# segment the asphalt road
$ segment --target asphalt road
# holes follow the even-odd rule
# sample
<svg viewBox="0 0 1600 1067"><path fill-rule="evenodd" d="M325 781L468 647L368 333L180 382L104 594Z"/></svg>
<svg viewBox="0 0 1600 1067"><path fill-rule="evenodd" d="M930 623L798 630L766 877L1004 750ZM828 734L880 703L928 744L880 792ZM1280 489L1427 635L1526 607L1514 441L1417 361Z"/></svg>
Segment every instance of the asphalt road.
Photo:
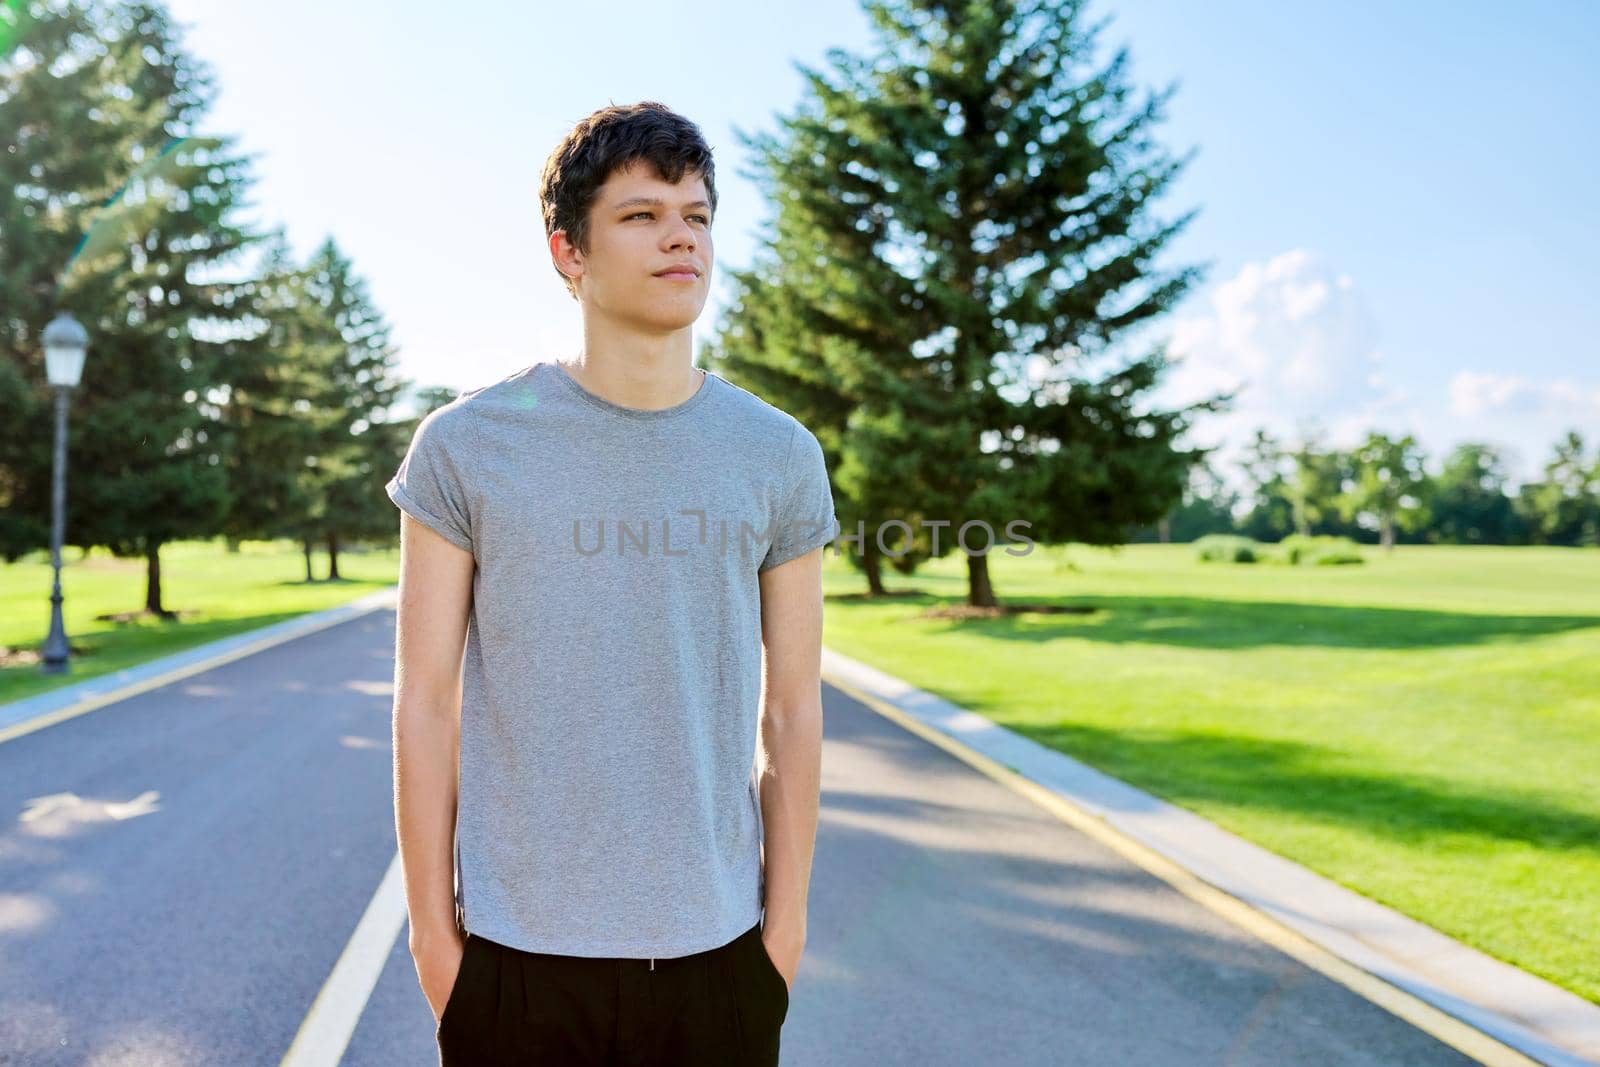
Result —
<svg viewBox="0 0 1600 1067"><path fill-rule="evenodd" d="M282 1059L394 858L390 729L394 611L379 610L0 744L0 1064L275 1065ZM783 1033L783 1063L793 1065L1340 1065L1425 1067L1475 1062L1245 933L1119 856L837 691L827 688L822 809L810 900L809 937ZM434 1064L433 1019L417 982L402 924L341 1061L349 1065Z"/></svg>

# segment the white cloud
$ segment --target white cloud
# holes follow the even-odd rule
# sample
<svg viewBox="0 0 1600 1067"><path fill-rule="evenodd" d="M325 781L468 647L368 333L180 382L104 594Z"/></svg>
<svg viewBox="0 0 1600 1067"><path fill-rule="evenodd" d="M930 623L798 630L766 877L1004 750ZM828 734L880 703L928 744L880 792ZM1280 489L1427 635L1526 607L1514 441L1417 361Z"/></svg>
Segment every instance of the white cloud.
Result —
<svg viewBox="0 0 1600 1067"><path fill-rule="evenodd" d="M1487 441L1503 448L1514 483L1537 476L1555 438L1576 427L1592 442L1600 432L1600 387L1566 378L1539 381L1518 374L1462 370L1447 382L1427 387L1412 378L1413 390L1393 384L1409 368L1400 364L1391 377L1375 323L1356 280L1301 248L1244 267L1210 291L1205 308L1168 324L1169 351L1175 362L1153 400L1157 406L1188 403L1227 389L1238 389L1230 412L1200 418L1189 436L1189 444L1216 449L1226 473L1257 428L1263 428L1281 441L1296 442L1309 432L1336 449L1354 447L1372 430L1417 438L1435 466L1456 443L1466 439Z"/></svg>
<svg viewBox="0 0 1600 1067"><path fill-rule="evenodd" d="M1195 431L1199 444L1242 443L1260 425L1281 436L1295 436L1300 428L1314 424L1336 434L1333 444L1355 444L1376 412L1393 409L1405 394L1386 388L1375 323L1353 278L1328 266L1307 250L1296 248L1265 261L1247 264L1233 277L1215 286L1205 311L1173 323L1169 348L1176 362L1162 391L1163 398L1184 404L1226 389L1238 390L1230 413L1206 419Z"/></svg>
<svg viewBox="0 0 1600 1067"><path fill-rule="evenodd" d="M1516 374L1470 371L1459 371L1447 385L1448 408L1457 435L1499 443L1506 452L1514 481L1539 478L1557 440L1569 430L1581 432L1591 449L1600 435L1600 385L1580 383L1566 378L1538 381Z"/></svg>
<svg viewBox="0 0 1600 1067"><path fill-rule="evenodd" d="M1469 371L1460 371L1451 379L1448 390L1451 411L1454 415L1465 418L1484 417L1495 420L1536 419L1548 425L1578 424L1600 420L1600 387L1584 386L1566 378L1536 383L1521 376Z"/></svg>

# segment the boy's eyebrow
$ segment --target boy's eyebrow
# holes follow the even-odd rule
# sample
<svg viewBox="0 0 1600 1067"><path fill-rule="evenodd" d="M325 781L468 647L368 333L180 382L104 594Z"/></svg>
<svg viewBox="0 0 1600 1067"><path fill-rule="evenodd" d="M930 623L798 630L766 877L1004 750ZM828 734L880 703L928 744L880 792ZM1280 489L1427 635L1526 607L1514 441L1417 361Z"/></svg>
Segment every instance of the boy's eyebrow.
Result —
<svg viewBox="0 0 1600 1067"><path fill-rule="evenodd" d="M659 198L649 197L633 197L612 205L614 211L637 205L662 206L665 202ZM688 208L710 208L710 203L701 200L683 205Z"/></svg>

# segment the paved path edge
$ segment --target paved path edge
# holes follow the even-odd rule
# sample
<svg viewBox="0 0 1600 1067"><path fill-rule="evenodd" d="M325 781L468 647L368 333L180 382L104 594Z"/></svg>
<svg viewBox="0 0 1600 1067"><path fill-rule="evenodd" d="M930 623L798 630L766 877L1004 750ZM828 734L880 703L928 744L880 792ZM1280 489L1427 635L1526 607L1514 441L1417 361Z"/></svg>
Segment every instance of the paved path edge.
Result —
<svg viewBox="0 0 1600 1067"><path fill-rule="evenodd" d="M0 704L0 744L22 735L101 708L140 693L384 607L396 605L399 586L389 586L333 607L303 614L270 625L242 632L120 670L65 685L27 698Z"/></svg>
<svg viewBox="0 0 1600 1067"><path fill-rule="evenodd" d="M827 647L823 649L823 680L850 695L869 696L959 745L1005 766L1078 811L1300 935L1345 962L1406 992L1535 1060L1556 1067L1593 1067L1600 1062L1600 1005L1484 953L1225 830L1211 822L893 676Z"/></svg>

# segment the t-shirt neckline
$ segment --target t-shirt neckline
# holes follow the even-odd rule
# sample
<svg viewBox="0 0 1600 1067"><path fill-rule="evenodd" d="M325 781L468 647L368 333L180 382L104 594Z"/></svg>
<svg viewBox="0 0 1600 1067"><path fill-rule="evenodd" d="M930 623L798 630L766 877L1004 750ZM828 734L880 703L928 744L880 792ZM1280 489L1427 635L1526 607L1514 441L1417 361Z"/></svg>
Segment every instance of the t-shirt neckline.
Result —
<svg viewBox="0 0 1600 1067"><path fill-rule="evenodd" d="M634 419L655 420L670 418L684 414L699 405L713 388L717 375L702 368L704 379L691 396L675 405L660 409L642 409L621 405L591 392L568 373L557 361L549 360L547 364L552 372L568 390L587 403L612 414Z"/></svg>

